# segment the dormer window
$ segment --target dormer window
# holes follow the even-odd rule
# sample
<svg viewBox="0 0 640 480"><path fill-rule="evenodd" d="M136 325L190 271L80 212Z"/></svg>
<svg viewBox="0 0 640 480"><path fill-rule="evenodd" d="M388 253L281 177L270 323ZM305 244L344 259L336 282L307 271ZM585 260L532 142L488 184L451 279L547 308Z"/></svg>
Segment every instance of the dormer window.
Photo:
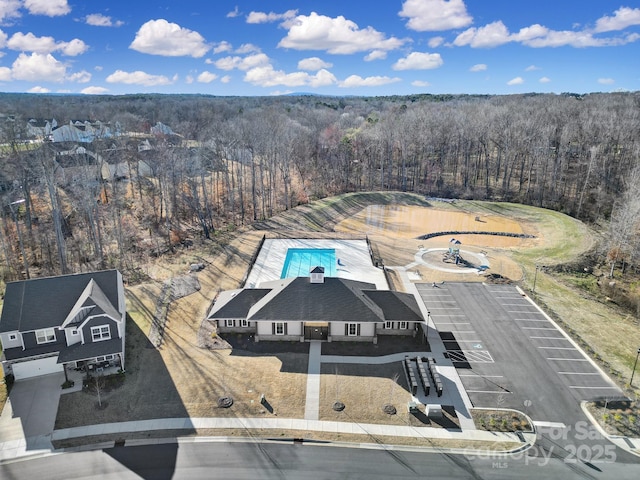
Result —
<svg viewBox="0 0 640 480"><path fill-rule="evenodd" d="M109 325L103 325L101 326L91 327L91 331L92 341L95 342L107 340L111 338Z"/></svg>

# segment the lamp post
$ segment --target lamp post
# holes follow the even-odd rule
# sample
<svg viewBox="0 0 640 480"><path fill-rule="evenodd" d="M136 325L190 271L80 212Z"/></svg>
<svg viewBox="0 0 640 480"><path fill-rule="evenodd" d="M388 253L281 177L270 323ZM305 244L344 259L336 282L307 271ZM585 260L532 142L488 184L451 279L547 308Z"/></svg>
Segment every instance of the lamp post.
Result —
<svg viewBox="0 0 640 480"><path fill-rule="evenodd" d="M640 348L638 348L636 357L632 373L631 378L629 384L629 386L632 386L632 384L635 372L636 367L638 362L638 358L640 355Z"/></svg>
<svg viewBox="0 0 640 480"><path fill-rule="evenodd" d="M535 267L534 281L533 284L533 288L532 290L534 294L535 292L537 279L538 269L539 271L539 267L537 264Z"/></svg>
<svg viewBox="0 0 640 480"><path fill-rule="evenodd" d="M21 252L26 276L27 279L30 279L30 277L28 261L24 247L23 239L21 231L16 213L14 209L14 205L19 205L25 202L25 199L20 199L9 204L13 219L15 223Z"/></svg>

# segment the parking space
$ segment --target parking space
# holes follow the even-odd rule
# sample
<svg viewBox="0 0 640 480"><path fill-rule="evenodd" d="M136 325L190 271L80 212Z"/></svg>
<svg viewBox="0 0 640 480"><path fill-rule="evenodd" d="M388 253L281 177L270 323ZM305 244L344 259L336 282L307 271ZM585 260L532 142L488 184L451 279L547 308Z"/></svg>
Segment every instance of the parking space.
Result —
<svg viewBox="0 0 640 480"><path fill-rule="evenodd" d="M507 407L525 411L543 424L550 422L568 422L579 415L579 401L600 398L621 397L622 393L542 311L512 285L496 285L473 283L449 283L445 284L419 284L417 288L443 341L449 357L452 361L473 404L480 407Z"/></svg>

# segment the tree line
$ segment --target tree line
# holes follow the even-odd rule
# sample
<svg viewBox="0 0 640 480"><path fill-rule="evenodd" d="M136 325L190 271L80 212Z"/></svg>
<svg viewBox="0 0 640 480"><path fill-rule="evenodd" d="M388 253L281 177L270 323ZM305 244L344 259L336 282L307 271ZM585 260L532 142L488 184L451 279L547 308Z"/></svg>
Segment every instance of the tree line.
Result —
<svg viewBox="0 0 640 480"><path fill-rule="evenodd" d="M423 95L388 97L319 97L308 95L276 97L214 97L201 95L45 96L10 94L0 95L0 251L4 279L114 267L133 272L148 255L160 255L193 238L211 238L219 231L263 219L314 199L347 192L391 190L415 192L426 196L511 201L559 210L586 221L614 220L611 254L638 259L637 194L640 178L637 173L640 154L640 96L637 92L581 95L445 96ZM61 125L75 119L117 123L119 134L81 145L30 138L25 125L31 119L54 119ZM160 121L177 134L150 134L150 127Z"/></svg>

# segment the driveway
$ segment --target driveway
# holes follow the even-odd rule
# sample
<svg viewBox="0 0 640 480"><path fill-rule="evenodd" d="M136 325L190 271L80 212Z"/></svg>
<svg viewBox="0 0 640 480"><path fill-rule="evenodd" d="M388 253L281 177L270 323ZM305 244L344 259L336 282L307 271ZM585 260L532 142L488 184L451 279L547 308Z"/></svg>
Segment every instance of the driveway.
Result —
<svg viewBox="0 0 640 480"><path fill-rule="evenodd" d="M16 446L21 445L27 450L51 449L50 437L54 427L64 375L62 372L18 381L12 387L8 400L0 417L0 444L4 444L5 449L8 445Z"/></svg>

